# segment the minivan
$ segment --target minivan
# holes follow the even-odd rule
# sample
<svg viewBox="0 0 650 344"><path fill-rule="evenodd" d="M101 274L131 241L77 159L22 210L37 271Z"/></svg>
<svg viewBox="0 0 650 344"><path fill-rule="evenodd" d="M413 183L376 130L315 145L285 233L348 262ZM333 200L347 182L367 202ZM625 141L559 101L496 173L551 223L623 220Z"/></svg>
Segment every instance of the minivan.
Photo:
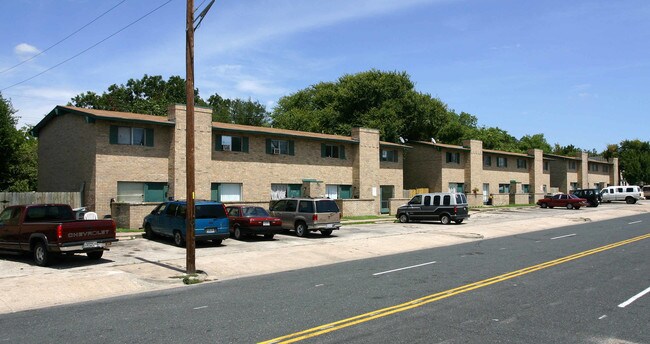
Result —
<svg viewBox="0 0 650 344"><path fill-rule="evenodd" d="M634 204L637 200L641 200L645 199L642 191L640 187L635 185L629 185L627 186L609 186L601 190L601 197L603 202L620 201L624 201L628 204Z"/></svg>
<svg viewBox="0 0 650 344"><path fill-rule="evenodd" d="M313 231L320 231L323 236L330 236L333 230L338 230L340 227L341 213L338 206L334 200L326 198L288 198L275 201L270 207L270 212L272 216L279 217L282 221L282 228L289 230L294 229L297 236L302 237L306 236Z"/></svg>
<svg viewBox="0 0 650 344"><path fill-rule="evenodd" d="M465 219L469 218L467 197L462 193L443 193L435 193L417 194L405 205L398 208L396 214L397 219L402 223L406 223L410 221L429 220L434 220L439 221L443 224L448 224L452 221L459 225Z"/></svg>
<svg viewBox="0 0 650 344"><path fill-rule="evenodd" d="M144 218L143 225L146 237L150 239L158 235L173 238L174 244L181 247L185 247L186 229L186 219L187 205L186 201L168 201L158 205L151 213ZM195 241L212 241L213 244L217 245L221 244L223 240L229 237L229 220L227 216L224 204L220 202L210 201L201 201L197 200L195 203L195 222L194 227L195 237Z"/></svg>

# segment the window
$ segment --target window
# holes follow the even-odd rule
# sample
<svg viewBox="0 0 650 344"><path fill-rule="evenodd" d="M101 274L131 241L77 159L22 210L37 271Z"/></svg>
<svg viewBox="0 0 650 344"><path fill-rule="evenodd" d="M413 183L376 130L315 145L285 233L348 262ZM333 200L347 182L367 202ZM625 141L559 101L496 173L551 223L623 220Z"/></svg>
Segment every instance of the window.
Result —
<svg viewBox="0 0 650 344"><path fill-rule="evenodd" d="M569 170L576 170L577 168L576 161L571 160L570 162L569 160L567 165Z"/></svg>
<svg viewBox="0 0 650 344"><path fill-rule="evenodd" d="M548 171L549 169L549 163L548 161L544 161L543 164L543 169L544 171Z"/></svg>
<svg viewBox="0 0 650 344"><path fill-rule="evenodd" d="M298 212L305 213L314 213L314 202L312 201L306 201L302 200L304 201L300 201Z"/></svg>
<svg viewBox="0 0 650 344"><path fill-rule="evenodd" d="M451 196L449 195L444 195L443 198L443 205L450 205L451 201Z"/></svg>
<svg viewBox="0 0 650 344"><path fill-rule="evenodd" d="M518 157L517 162L517 168L522 169L526 169L527 167L527 161L524 159L519 159Z"/></svg>
<svg viewBox="0 0 650 344"><path fill-rule="evenodd" d="M433 205L438 206L440 205L441 197L440 195L436 195L435 197L434 195L434 200Z"/></svg>
<svg viewBox="0 0 650 344"><path fill-rule="evenodd" d="M224 135L216 135L215 140L215 150L220 151L229 151L244 152L248 152L249 142L247 137L234 136Z"/></svg>
<svg viewBox="0 0 650 344"><path fill-rule="evenodd" d="M120 126L110 126L109 133L109 144L130 145L153 146L153 129L149 128L140 128Z"/></svg>
<svg viewBox="0 0 650 344"><path fill-rule="evenodd" d="M326 158L332 158L345 159L345 146L341 145L321 144L321 157Z"/></svg>
<svg viewBox="0 0 650 344"><path fill-rule="evenodd" d="M507 167L507 158L505 157L497 157L497 167Z"/></svg>
<svg viewBox="0 0 650 344"><path fill-rule="evenodd" d="M236 183L211 183L211 200L215 201L226 202L236 202L242 200L242 184Z"/></svg>
<svg viewBox="0 0 650 344"><path fill-rule="evenodd" d="M271 200L277 200L287 198L301 197L301 193L302 185L300 184L271 184Z"/></svg>
<svg viewBox="0 0 650 344"><path fill-rule="evenodd" d="M449 163L453 163L460 164L460 153L456 153L448 152L446 154L446 162Z"/></svg>
<svg viewBox="0 0 650 344"><path fill-rule="evenodd" d="M609 166L607 165L603 165L602 167L602 171L605 172L609 172Z"/></svg>
<svg viewBox="0 0 650 344"><path fill-rule="evenodd" d="M576 182L571 182L570 185L571 190L575 190L578 189L578 183Z"/></svg>
<svg viewBox="0 0 650 344"><path fill-rule="evenodd" d="M598 164L593 163L589 163L589 171L597 172L599 170L598 165Z"/></svg>
<svg viewBox="0 0 650 344"><path fill-rule="evenodd" d="M381 161L398 162L398 154L397 150L393 150L381 149L380 160Z"/></svg>
<svg viewBox="0 0 650 344"><path fill-rule="evenodd" d="M522 184L522 192L525 193L530 193L530 185L528 184Z"/></svg>
<svg viewBox="0 0 650 344"><path fill-rule="evenodd" d="M164 201L167 197L168 188L167 183L157 183L135 182L117 182L117 201L127 203L158 202Z"/></svg>
<svg viewBox="0 0 650 344"><path fill-rule="evenodd" d="M330 198L331 199L351 199L352 197L351 189L352 189L351 185L327 185L326 188L326 197Z"/></svg>
<svg viewBox="0 0 650 344"><path fill-rule="evenodd" d="M425 195L424 202L424 206L430 206L431 204L431 196L427 195L426 197Z"/></svg>
<svg viewBox="0 0 650 344"><path fill-rule="evenodd" d="M510 193L510 184L499 184L499 193Z"/></svg>
<svg viewBox="0 0 650 344"><path fill-rule="evenodd" d="M455 193L453 192L460 193L464 193L464 184L462 183L449 183L449 192Z"/></svg>
<svg viewBox="0 0 650 344"><path fill-rule="evenodd" d="M484 161L484 166L491 166L492 162L491 156L487 155L486 156L485 155L483 159Z"/></svg>
<svg viewBox="0 0 650 344"><path fill-rule="evenodd" d="M294 155L294 141L286 140L270 139L266 139L266 148L267 154L284 155Z"/></svg>

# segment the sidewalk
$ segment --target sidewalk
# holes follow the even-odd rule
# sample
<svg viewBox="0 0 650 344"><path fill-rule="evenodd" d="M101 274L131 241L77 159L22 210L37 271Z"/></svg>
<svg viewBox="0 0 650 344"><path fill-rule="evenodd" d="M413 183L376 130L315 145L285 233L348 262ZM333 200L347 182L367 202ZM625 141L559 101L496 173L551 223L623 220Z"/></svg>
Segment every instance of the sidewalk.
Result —
<svg viewBox="0 0 650 344"><path fill-rule="evenodd" d="M205 281L219 281L317 266L493 238L593 221L598 221L650 212L650 202L643 204L581 209L580 211L560 211L537 212L530 208L521 209L503 208L498 211L472 211L470 220L460 225L443 225L427 223L392 223L394 218L382 219L381 223L368 225L349 222L330 238L323 238L316 234L309 238L299 238L292 235L280 235L274 240L254 240L241 242L229 239L220 247L201 246L196 255L196 265ZM188 287L181 282L185 269L185 250L169 243L142 239L142 233L119 233L120 240L99 263L89 263L83 256L66 265L44 268L32 265L30 260L3 255L0 259L0 289L0 314L163 289ZM534 219L530 219L531 214L537 214Z"/></svg>

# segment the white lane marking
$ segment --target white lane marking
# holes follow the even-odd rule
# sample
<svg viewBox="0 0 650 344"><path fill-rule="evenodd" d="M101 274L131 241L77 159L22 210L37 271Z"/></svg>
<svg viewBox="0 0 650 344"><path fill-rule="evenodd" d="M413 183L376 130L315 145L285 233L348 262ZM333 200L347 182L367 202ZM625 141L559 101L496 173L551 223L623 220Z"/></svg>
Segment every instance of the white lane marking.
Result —
<svg viewBox="0 0 650 344"><path fill-rule="evenodd" d="M640 223L643 221L640 220L638 221L636 221L628 223L629 225L634 224Z"/></svg>
<svg viewBox="0 0 650 344"><path fill-rule="evenodd" d="M195 310L203 309L209 307L207 306L202 306L193 308Z"/></svg>
<svg viewBox="0 0 650 344"><path fill-rule="evenodd" d="M551 238L550 240L553 240L563 238L569 237L576 236L576 234L568 234L570 235L565 235Z"/></svg>
<svg viewBox="0 0 650 344"><path fill-rule="evenodd" d="M409 269L419 267L428 265L436 263L436 261L431 261L433 262L429 262L411 266L395 269L381 272L377 273L374 273L373 276L375 276L393 272Z"/></svg>
<svg viewBox="0 0 650 344"><path fill-rule="evenodd" d="M315 287L321 287L325 285L323 284L317 284L319 285L315 285Z"/></svg>
<svg viewBox="0 0 650 344"><path fill-rule="evenodd" d="M601 320L607 317L607 315L603 315L597 319Z"/></svg>
<svg viewBox="0 0 650 344"><path fill-rule="evenodd" d="M624 302L618 305L618 307L623 308L627 306L635 301L639 298L650 292L650 287L648 287L648 288L641 292Z"/></svg>

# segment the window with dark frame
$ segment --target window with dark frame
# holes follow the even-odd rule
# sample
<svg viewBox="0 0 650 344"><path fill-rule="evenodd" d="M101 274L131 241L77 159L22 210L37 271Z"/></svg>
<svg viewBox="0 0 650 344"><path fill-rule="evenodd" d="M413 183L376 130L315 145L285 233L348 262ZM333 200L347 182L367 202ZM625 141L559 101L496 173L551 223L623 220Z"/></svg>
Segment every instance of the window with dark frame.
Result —
<svg viewBox="0 0 650 344"><path fill-rule="evenodd" d="M507 158L505 157L497 157L497 167L507 167Z"/></svg>
<svg viewBox="0 0 650 344"><path fill-rule="evenodd" d="M380 161L397 162L398 162L398 154L397 150L392 149L381 149L380 160Z"/></svg>
<svg viewBox="0 0 650 344"><path fill-rule="evenodd" d="M446 162L449 163L453 163L460 164L460 153L456 152L447 152L446 155Z"/></svg>
<svg viewBox="0 0 650 344"><path fill-rule="evenodd" d="M151 128L120 126L111 125L109 129L109 144L125 145L148 146L153 146L154 142L154 130Z"/></svg>

